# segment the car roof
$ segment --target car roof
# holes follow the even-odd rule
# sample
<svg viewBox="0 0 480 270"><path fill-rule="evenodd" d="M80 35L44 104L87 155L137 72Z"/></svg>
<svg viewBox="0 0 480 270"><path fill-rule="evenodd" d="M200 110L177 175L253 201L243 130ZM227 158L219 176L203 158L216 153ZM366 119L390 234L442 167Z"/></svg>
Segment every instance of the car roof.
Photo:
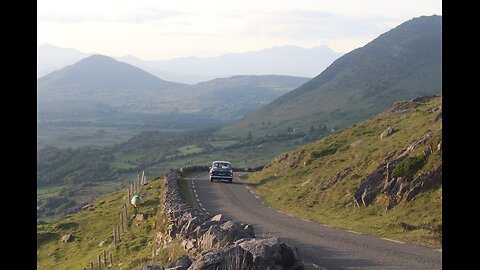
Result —
<svg viewBox="0 0 480 270"><path fill-rule="evenodd" d="M227 163L232 164L230 162L226 161L214 161L211 163Z"/></svg>

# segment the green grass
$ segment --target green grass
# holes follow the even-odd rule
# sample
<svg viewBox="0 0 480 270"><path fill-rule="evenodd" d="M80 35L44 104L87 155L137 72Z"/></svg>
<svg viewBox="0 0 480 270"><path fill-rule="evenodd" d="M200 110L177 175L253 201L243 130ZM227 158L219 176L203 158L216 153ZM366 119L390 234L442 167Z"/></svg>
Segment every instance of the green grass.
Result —
<svg viewBox="0 0 480 270"><path fill-rule="evenodd" d="M52 186L45 186L37 188L37 199L44 199L50 197L52 197L58 195L61 190L64 186L60 185L54 185Z"/></svg>
<svg viewBox="0 0 480 270"><path fill-rule="evenodd" d="M191 145L186 145L178 148L177 150L182 154L193 154L200 153L205 149L198 147L198 146L194 144L189 144Z"/></svg>
<svg viewBox="0 0 480 270"><path fill-rule="evenodd" d="M84 146L94 146L96 147L107 146L126 141L133 136L143 131L144 129L133 128L128 126L123 127L105 126L100 127L88 125L80 125L44 124L40 122L40 124L37 129L37 150L47 145L53 145L59 148L76 148Z"/></svg>
<svg viewBox="0 0 480 270"><path fill-rule="evenodd" d="M156 231L165 229L164 217L160 211L142 221L137 221L134 217L135 213L155 212L161 202L164 180L151 181L147 186L142 187L141 192L145 197L140 207L136 209L128 206L128 228L117 248L110 246L112 242L112 230L118 223L120 213L126 197L126 188L98 198L89 210L70 215L61 220L51 223L37 225L37 269L79 269L83 266L87 267L90 261L97 262L97 256L104 250L113 254L114 269L130 269L141 266L147 262L165 265L168 259L183 254L178 241L162 251L163 256L152 257L152 243ZM74 240L68 243L61 242L60 237L68 233L72 233ZM103 247L98 246L101 241L106 241ZM62 229L60 224L66 227Z"/></svg>
<svg viewBox="0 0 480 270"><path fill-rule="evenodd" d="M212 141L209 141L209 144L213 146L215 148L223 148L234 145L234 144L240 142L237 140L216 140Z"/></svg>
<svg viewBox="0 0 480 270"><path fill-rule="evenodd" d="M127 169L134 168L136 167L136 163L143 157L143 155L136 153L130 153L126 154L122 152L114 154L114 160L109 164L111 165L115 168L122 169Z"/></svg>
<svg viewBox="0 0 480 270"><path fill-rule="evenodd" d="M374 235L441 248L442 204L441 198L442 192L441 187L419 195L413 202L407 203L403 201L389 211L385 211L388 201L384 194L377 197L374 204L368 207L357 208L354 203L353 195L361 180L375 170L389 151L403 149L429 131L433 132L433 138L430 144L434 150L441 137L442 121L432 122L433 114L432 109L441 107L441 97L429 101L428 103L403 114L382 114L338 132L313 143L275 157L263 171L252 174L246 181L254 184L256 191L267 204L300 217L335 226ZM441 153L435 150L421 166L406 166L409 173L417 175L428 171L441 162ZM338 173L347 168L353 171L327 190L321 190ZM388 138L380 139L380 134L390 126L398 130ZM421 156L424 146L419 146L411 152L410 157ZM349 145L359 140L362 142L354 146Z"/></svg>

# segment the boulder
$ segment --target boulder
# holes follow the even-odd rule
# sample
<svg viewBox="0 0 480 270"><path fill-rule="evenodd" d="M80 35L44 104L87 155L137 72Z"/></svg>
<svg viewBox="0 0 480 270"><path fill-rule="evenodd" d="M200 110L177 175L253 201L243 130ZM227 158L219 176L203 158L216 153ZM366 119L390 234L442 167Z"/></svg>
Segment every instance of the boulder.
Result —
<svg viewBox="0 0 480 270"><path fill-rule="evenodd" d="M216 215L213 217L212 217L211 221L220 221L222 218L222 214L218 214Z"/></svg>
<svg viewBox="0 0 480 270"><path fill-rule="evenodd" d="M139 221L143 221L144 219L144 214L137 214L136 216L136 220Z"/></svg>
<svg viewBox="0 0 480 270"><path fill-rule="evenodd" d="M195 248L195 245L194 240L197 241L194 239L192 240L183 240L182 242L182 246L185 250L189 251L194 248Z"/></svg>
<svg viewBox="0 0 480 270"><path fill-rule="evenodd" d="M186 255L182 255L173 262L168 265L166 270L170 269L185 270L189 268L192 263L192 259L188 256Z"/></svg>
<svg viewBox="0 0 480 270"><path fill-rule="evenodd" d="M147 266L143 266L142 270L164 270L164 268L160 266L148 265Z"/></svg>
<svg viewBox="0 0 480 270"><path fill-rule="evenodd" d="M357 141L351 143L350 146L350 147L354 147L362 143L363 142L360 138L359 140L355 140Z"/></svg>
<svg viewBox="0 0 480 270"><path fill-rule="evenodd" d="M391 127L388 127L385 131L381 133L380 138L382 139L391 135L394 131L395 130Z"/></svg>
<svg viewBox="0 0 480 270"><path fill-rule="evenodd" d="M72 234L66 234L68 235L64 235L61 237L61 241L64 242L68 242L72 241Z"/></svg>
<svg viewBox="0 0 480 270"><path fill-rule="evenodd" d="M297 249L279 241L275 236L270 238L260 239L256 238L250 239L242 239L234 242L244 250L252 254L253 258L253 269L303 269L303 264L300 259Z"/></svg>
<svg viewBox="0 0 480 270"><path fill-rule="evenodd" d="M436 112L432 120L434 121L432 122L435 122L439 120L442 116L442 109L440 109L437 111Z"/></svg>
<svg viewBox="0 0 480 270"><path fill-rule="evenodd" d="M240 246L236 245L237 246L232 246L223 248L219 250L211 251L204 253L198 259L197 258L187 270L206 270L229 269L235 269L242 270L253 269L253 260L252 254L242 249Z"/></svg>

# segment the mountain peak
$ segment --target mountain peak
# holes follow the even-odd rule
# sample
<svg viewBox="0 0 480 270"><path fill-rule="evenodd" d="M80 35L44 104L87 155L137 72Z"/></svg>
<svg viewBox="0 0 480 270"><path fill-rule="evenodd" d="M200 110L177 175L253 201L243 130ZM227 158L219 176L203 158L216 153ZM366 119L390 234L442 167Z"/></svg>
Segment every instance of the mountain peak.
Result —
<svg viewBox="0 0 480 270"><path fill-rule="evenodd" d="M99 54L94 54L79 61L77 64L85 64L98 63L96 64L103 63L121 63L121 62L118 61L111 57ZM122 63L123 64L125 64L126 63Z"/></svg>
<svg viewBox="0 0 480 270"><path fill-rule="evenodd" d="M104 89L108 89L116 91L131 89L144 90L159 90L172 87L182 86L182 84L164 81L151 74L144 71L132 65L120 62L111 57L97 54L85 58L72 65L66 67L58 71L49 74L39 79L39 90L46 89L57 89L57 91L64 91L63 88L67 88L73 85L79 89L88 89L95 92Z"/></svg>
<svg viewBox="0 0 480 270"><path fill-rule="evenodd" d="M222 129L226 133L248 132L249 129L254 130L259 134L265 134L273 132L281 132L287 128L296 126L305 130L312 126L324 125L335 130L365 119L388 108L395 100L442 93L442 16L422 16L405 22L378 37L362 47L354 50L337 59L327 68L314 78L296 89L280 97L260 110L253 113L233 125ZM275 131L261 124L269 122L276 127Z"/></svg>

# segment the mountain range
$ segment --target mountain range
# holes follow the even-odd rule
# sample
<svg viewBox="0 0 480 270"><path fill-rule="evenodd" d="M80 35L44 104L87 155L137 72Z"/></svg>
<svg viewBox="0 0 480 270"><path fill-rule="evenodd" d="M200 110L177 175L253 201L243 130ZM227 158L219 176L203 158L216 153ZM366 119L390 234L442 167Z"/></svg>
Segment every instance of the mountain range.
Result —
<svg viewBox="0 0 480 270"><path fill-rule="evenodd" d="M408 21L385 33L364 46L348 53L337 59L325 70L313 79L294 90L278 98L271 103L251 113L241 120L224 128L222 132L226 134L245 134L250 131L256 136L280 132L293 129L306 131L310 128L322 125L334 130L356 123L382 111L392 105L395 100L442 93L442 16L422 16Z"/></svg>
<svg viewBox="0 0 480 270"><path fill-rule="evenodd" d="M51 73L38 79L38 105L39 117L44 120L79 120L92 119L108 121L129 115L129 119L137 119L162 114L175 114L198 115L208 118L229 121L240 118L247 113L257 109L289 91L308 81L308 78L272 75L258 76L235 76L227 78L221 78L193 85L170 82L161 79L132 65L118 61L110 57L99 55L93 55L60 70Z"/></svg>
<svg viewBox="0 0 480 270"><path fill-rule="evenodd" d="M239 75L284 75L302 77L312 77L323 70L342 54L334 51L325 45L307 48L296 46L281 46L243 53L232 53L214 57L190 57L176 58L169 60L143 60L131 55L120 57L112 57L116 60L136 66L164 80L193 84L218 78ZM75 63L82 59L92 55L92 53L82 53L73 49L61 48L47 44L38 47L38 77L42 77L53 71Z"/></svg>
<svg viewBox="0 0 480 270"><path fill-rule="evenodd" d="M163 61L147 61L141 60L132 56L128 56L117 58L120 60L139 67L157 76L168 80L186 83L195 83L210 80L221 77L228 77L236 75L286 75L300 77L312 77L322 71L336 59L343 54L334 51L325 45L309 48L305 48L297 46L280 46L257 51L241 53L232 53L216 57L203 58L195 57L186 57Z"/></svg>

